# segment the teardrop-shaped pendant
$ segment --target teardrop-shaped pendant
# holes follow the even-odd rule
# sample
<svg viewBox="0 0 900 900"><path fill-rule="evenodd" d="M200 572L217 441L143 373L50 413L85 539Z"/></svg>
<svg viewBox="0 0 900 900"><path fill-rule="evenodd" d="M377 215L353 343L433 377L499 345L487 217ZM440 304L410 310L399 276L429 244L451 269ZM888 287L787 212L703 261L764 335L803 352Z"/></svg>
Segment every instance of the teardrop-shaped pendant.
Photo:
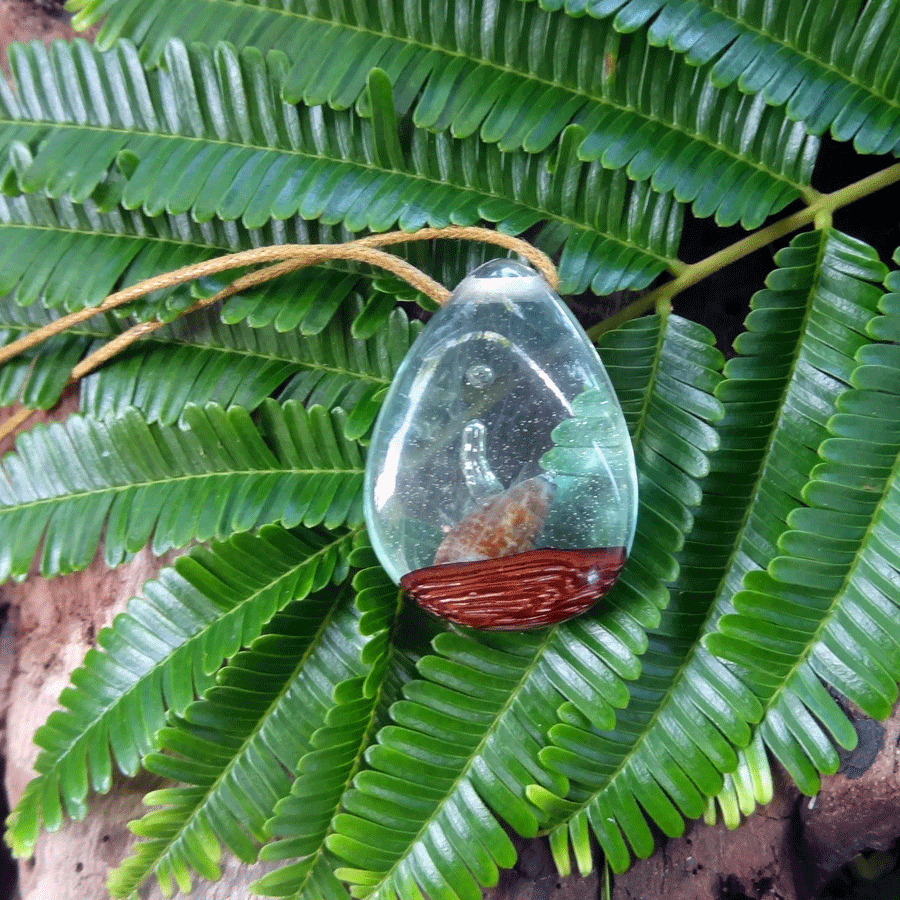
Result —
<svg viewBox="0 0 900 900"><path fill-rule="evenodd" d="M491 630L520 630L543 627L584 612L610 588L624 564L636 525L637 481L630 440L622 413L597 353L569 310L536 271L511 260L495 260L480 267L463 281L425 327L396 374L379 415L368 454L365 484L365 516L372 544L387 573L425 609L461 625Z"/></svg>

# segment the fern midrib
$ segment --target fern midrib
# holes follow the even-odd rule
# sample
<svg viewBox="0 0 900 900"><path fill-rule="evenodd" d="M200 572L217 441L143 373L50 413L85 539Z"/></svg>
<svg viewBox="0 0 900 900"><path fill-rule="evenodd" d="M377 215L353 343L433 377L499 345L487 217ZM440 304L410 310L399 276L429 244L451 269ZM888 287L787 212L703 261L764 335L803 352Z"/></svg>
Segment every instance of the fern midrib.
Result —
<svg viewBox="0 0 900 900"><path fill-rule="evenodd" d="M243 345L233 347L221 344L205 344L192 341L188 339L174 338L169 341L158 338L149 337L146 342L157 344L159 349L169 349L174 346L213 351L227 355L265 362L287 363L296 366L298 370L313 370L342 376L359 381L365 381L388 386L393 379L372 372L340 367L315 360L302 360L292 356L252 351Z"/></svg>
<svg viewBox="0 0 900 900"><path fill-rule="evenodd" d="M72 228L58 224L33 224L9 221L0 223L0 229L18 229L34 231L59 232L89 237L98 236L112 238L121 238L151 243L168 244L199 249L207 249L228 251L232 249L229 245L203 244L183 240L178 238L145 234L145 235L110 231L88 230L80 228Z"/></svg>
<svg viewBox="0 0 900 900"><path fill-rule="evenodd" d="M344 468L328 468L298 469L284 468L262 469L240 469L174 476L156 480L136 482L126 485L114 485L90 491L75 491L8 506L0 507L0 519L6 515L12 515L24 510L37 508L49 504L67 503L83 498L109 494L120 494L129 490L144 489L155 486L181 482L185 483L208 479L257 476L262 475L304 475L308 476L327 475L348 475L363 474L364 468L352 466Z"/></svg>
<svg viewBox="0 0 900 900"><path fill-rule="evenodd" d="M288 692L294 685L296 678L302 674L303 668L309 659L319 648L319 642L333 620L338 608L339 594L334 604L319 625L290 675L285 677L284 684L266 708L260 711L258 720L244 740L235 750L229 763L210 784L204 793L198 796L189 815L183 819L177 833L165 840L151 839L138 845L144 848L151 842L159 841L159 852L147 858L147 869L138 882L129 885L131 890L136 890L142 878L151 871L155 871L158 866L184 839L184 834L210 797L214 797L224 780L242 760L248 749L267 725ZM186 855L189 860L192 853L189 848Z"/></svg>
<svg viewBox="0 0 900 900"><path fill-rule="evenodd" d="M741 162L802 193L807 184L794 181L761 162L744 156L698 132L691 131L683 126L639 109L629 104L620 103L608 98L527 72L509 67L483 57L475 57L440 45L432 44L409 37L340 22L333 19L319 18L307 14L261 6L246 6L233 0L201 0L208 5L223 2L253 10L258 14L269 13L296 20L325 25L338 25L346 30L380 39L386 39L417 48L426 53L438 53L448 58L473 61L486 68L494 70L498 75L511 74L529 82L545 87L563 90L587 103L596 103L620 112L629 112L648 122L658 123L706 146L717 149L735 161Z"/></svg>
<svg viewBox="0 0 900 900"><path fill-rule="evenodd" d="M47 128L104 134L115 133L165 140L192 143L198 146L218 146L261 153L272 153L296 158L308 162L323 161L335 166L342 166L369 171L385 177L399 175L408 181L428 184L433 188L451 186L455 190L467 195L504 202L537 215L539 221L553 221L573 230L585 231L600 235L621 245L635 250L665 265L671 272L677 259L659 254L622 236L558 213L553 213L545 208L483 188L474 188L405 169L400 171L373 163L293 149L230 141L206 137L198 137L161 132L145 132L112 127L103 127L70 123L38 122L28 120L26 124ZM9 120L0 118L0 127L12 124L22 124L23 120ZM73 229L71 233L83 233ZM93 235L97 232L82 232Z"/></svg>
<svg viewBox="0 0 900 900"><path fill-rule="evenodd" d="M660 369L660 362L667 335L666 328L671 310L671 304L664 309L660 309L658 313L659 317L658 335L655 348L650 361L650 377L644 390L644 395L638 419L638 424L632 439L632 444L637 447L646 424L649 409L653 402Z"/></svg>
<svg viewBox="0 0 900 900"><path fill-rule="evenodd" d="M556 633L557 625L548 629L541 643L536 646L532 659L523 670L518 683L498 710L491 724L460 768L459 773L448 787L441 801L415 834L410 837L406 850L401 853L389 870L381 874L378 884L372 887L371 895L381 891L401 864L409 855L425 833L440 816L447 801L456 794L461 782L469 777L473 763L480 755L485 746L516 701L520 692L524 687L533 671L542 663L543 655Z"/></svg>

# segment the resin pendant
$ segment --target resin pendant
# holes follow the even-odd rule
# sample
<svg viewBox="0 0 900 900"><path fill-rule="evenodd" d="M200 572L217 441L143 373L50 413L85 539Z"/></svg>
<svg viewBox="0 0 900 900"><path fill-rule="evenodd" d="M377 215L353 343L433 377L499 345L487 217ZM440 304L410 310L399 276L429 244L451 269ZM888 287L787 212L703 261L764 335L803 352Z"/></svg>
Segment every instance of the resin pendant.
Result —
<svg viewBox="0 0 900 900"><path fill-rule="evenodd" d="M429 321L398 370L379 415L368 454L365 484L365 515L372 545L387 573L425 609L461 625L491 630L520 630L547 626L585 611L609 589L624 564L634 532L637 506L637 481L630 440L622 413L595 349L563 302L534 270L511 260L495 260L482 266L461 282L445 305Z"/></svg>

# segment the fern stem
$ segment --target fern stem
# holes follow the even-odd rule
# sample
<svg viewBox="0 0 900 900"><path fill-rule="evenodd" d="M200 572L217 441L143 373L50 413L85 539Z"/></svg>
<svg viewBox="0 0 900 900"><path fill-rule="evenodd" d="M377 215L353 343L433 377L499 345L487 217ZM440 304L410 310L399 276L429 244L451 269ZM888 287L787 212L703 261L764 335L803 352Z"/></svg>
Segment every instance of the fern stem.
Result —
<svg viewBox="0 0 900 900"><path fill-rule="evenodd" d="M587 334L595 340L602 334L608 332L656 307L660 301L670 301L674 296L714 273L783 237L812 223L818 227L830 223L832 215L836 210L900 181L900 162L829 194L821 194L806 207L685 268L681 274L640 298L590 329Z"/></svg>

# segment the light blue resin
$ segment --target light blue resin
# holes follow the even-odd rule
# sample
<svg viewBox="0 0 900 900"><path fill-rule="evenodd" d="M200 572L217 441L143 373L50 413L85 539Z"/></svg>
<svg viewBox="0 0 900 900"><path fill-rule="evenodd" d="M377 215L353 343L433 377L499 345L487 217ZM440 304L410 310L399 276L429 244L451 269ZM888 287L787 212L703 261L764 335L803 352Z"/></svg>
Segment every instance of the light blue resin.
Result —
<svg viewBox="0 0 900 900"><path fill-rule="evenodd" d="M597 353L570 311L536 271L512 260L495 260L480 267L460 283L446 304L429 321L398 370L379 415L368 454L365 479L365 516L371 541L382 565L395 581L408 572L431 565L445 534L481 504L524 479L543 474L556 485L549 513L534 546L571 549L631 546L637 514L637 480L630 440L621 410Z"/></svg>

